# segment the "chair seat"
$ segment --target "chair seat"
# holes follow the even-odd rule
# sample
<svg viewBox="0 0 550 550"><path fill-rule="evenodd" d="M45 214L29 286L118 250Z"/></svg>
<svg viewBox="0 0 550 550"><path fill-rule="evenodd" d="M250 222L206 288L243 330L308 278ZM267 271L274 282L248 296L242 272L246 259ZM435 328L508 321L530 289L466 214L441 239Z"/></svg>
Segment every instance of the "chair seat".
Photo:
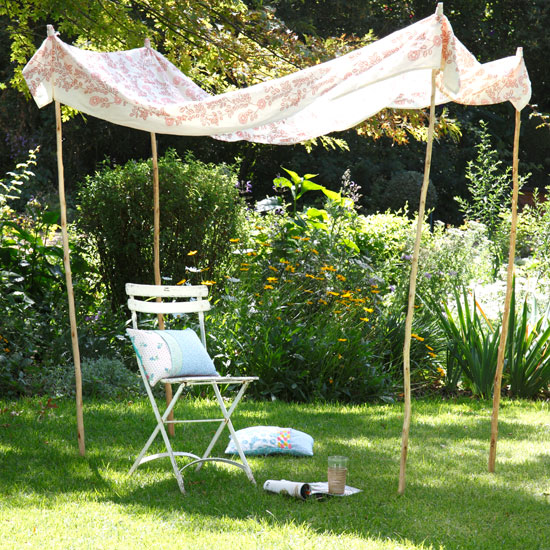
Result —
<svg viewBox="0 0 550 550"><path fill-rule="evenodd" d="M209 384L213 383L220 384L239 384L247 382L252 382L257 380L260 378L253 376L179 376L175 377L162 378L159 382L167 384L183 384L190 385Z"/></svg>

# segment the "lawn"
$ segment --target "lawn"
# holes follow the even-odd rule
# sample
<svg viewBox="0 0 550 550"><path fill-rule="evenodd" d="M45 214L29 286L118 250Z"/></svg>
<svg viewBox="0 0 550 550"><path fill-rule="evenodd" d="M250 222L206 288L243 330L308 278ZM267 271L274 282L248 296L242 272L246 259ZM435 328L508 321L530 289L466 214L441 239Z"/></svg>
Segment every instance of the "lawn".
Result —
<svg viewBox="0 0 550 550"><path fill-rule="evenodd" d="M181 495L166 459L142 466L132 478L126 474L154 424L145 399L128 403L99 401L85 403L86 457L79 457L73 401L60 400L57 408L47 408L45 400L0 401L0 549L25 548L94 549L141 548L336 549L550 549L550 405L544 402L503 402L501 410L496 475L487 472L491 403L480 401L424 401L414 403L405 495L397 496L402 412L401 404L350 406L327 404L306 405L244 402L234 417L236 428L260 424L296 427L315 438L314 457L254 457L250 461L258 486L250 484L241 470L207 463L199 473L186 470L186 496ZM325 481L328 454L344 454L350 457L349 484L363 490L355 496L302 501L263 491L264 480ZM193 439L200 446L206 445L212 425L200 424ZM203 414L214 409L214 403L204 399L193 403ZM228 438L224 434L218 446L222 453ZM178 428L175 440L183 438L183 428Z"/></svg>

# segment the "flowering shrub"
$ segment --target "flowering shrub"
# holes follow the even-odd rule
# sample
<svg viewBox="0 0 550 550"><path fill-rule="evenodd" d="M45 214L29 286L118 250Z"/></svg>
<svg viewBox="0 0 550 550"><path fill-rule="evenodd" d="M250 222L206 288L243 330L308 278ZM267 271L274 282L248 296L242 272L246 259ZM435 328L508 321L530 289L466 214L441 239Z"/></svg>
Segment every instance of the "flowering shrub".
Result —
<svg viewBox="0 0 550 550"><path fill-rule="evenodd" d="M233 272L218 285L216 307L210 319L212 340L208 347L229 372L260 376L250 391L258 397L302 401L318 399L362 401L372 398L392 399L401 381L403 339L398 334L404 326L402 317L391 328L382 305L392 288L376 275L366 257L360 253L361 229L363 225L349 197L335 193L328 196L324 209L308 208L250 218L246 240L233 238L234 255L238 260ZM435 372L433 349L418 336L418 346L413 346L414 363L423 371ZM395 349L394 353L386 348L388 343ZM282 205L280 199L272 204Z"/></svg>
<svg viewBox="0 0 550 550"><path fill-rule="evenodd" d="M315 230L303 235L291 235L277 243L268 240L269 229L258 225L256 231L257 247L240 249L238 243L234 243L241 262L237 272L227 280L212 320L216 325L216 349L228 369L237 369L240 373L259 375L261 380L252 389L261 397L275 397L287 400L340 399L358 401L391 394L391 381L375 359L372 340L373 324L384 289L366 280L360 262L344 249L334 250L335 254L321 246Z"/></svg>

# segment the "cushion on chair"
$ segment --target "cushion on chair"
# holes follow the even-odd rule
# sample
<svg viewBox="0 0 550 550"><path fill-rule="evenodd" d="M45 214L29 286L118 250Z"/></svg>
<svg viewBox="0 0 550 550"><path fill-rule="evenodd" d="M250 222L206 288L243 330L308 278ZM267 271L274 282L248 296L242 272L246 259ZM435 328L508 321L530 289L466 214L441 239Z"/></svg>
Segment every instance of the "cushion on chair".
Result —
<svg viewBox="0 0 550 550"><path fill-rule="evenodd" d="M245 455L254 455L287 454L298 456L313 456L313 447L314 441L311 436L303 432L289 428L284 428L273 426L256 426L238 430L236 433L238 440ZM224 452L227 454L235 454L238 452L231 435L229 444Z"/></svg>
<svg viewBox="0 0 550 550"><path fill-rule="evenodd" d="M127 329L127 333L133 345L135 351L145 371L149 383L152 387L162 378L181 376L219 376L211 359L198 336L192 329L178 330L145 330Z"/></svg>

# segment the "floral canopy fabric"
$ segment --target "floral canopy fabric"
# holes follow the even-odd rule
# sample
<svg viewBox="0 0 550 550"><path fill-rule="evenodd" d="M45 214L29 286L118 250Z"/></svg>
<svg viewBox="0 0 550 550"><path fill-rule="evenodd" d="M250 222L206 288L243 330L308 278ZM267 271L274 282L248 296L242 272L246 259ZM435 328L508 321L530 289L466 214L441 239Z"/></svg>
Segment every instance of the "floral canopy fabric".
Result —
<svg viewBox="0 0 550 550"><path fill-rule="evenodd" d="M353 127L385 107L416 109L430 106L431 70L440 69L437 79L436 103L456 102L473 105L491 104L510 101L518 111L527 104L531 95L530 81L522 56L516 55L481 65L455 36L446 16L435 14L349 54L286 76L243 89L213 96L202 90L165 58L146 43L145 47L121 52L98 52L83 50L66 44L59 39L52 27L48 27L48 36L22 72L38 106L42 107L55 100L88 114L118 124L150 132L180 135L212 136L227 141L245 140L273 144L292 144Z"/></svg>

